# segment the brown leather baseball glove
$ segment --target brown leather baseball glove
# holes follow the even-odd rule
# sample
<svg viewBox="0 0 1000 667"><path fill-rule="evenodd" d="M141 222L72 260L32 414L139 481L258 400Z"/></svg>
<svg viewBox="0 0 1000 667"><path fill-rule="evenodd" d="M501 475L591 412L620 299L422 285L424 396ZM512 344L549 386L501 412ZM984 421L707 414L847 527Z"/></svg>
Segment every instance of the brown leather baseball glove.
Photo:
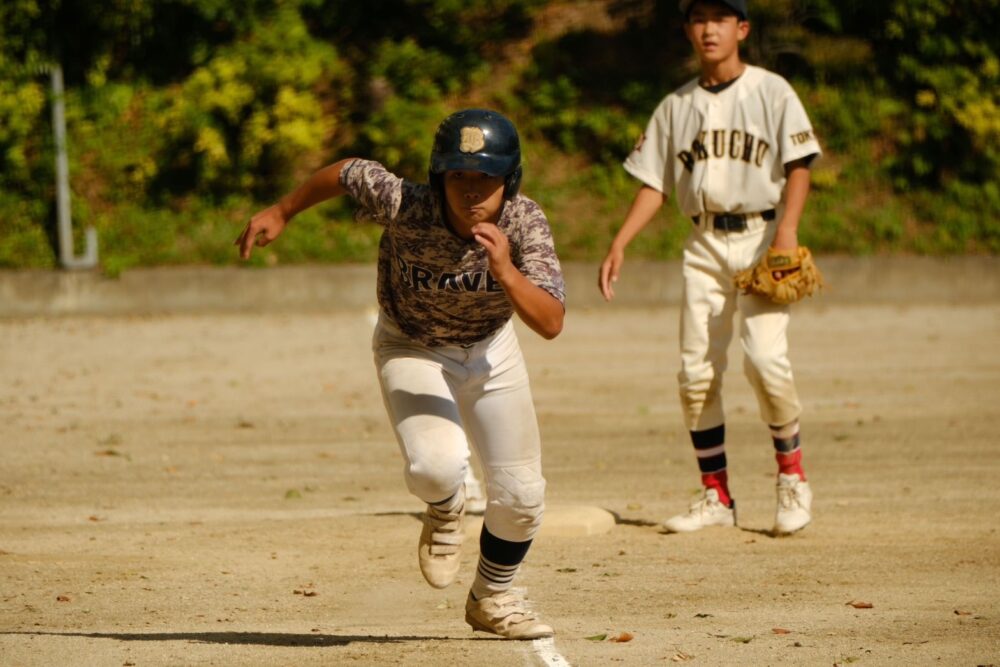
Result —
<svg viewBox="0 0 1000 667"><path fill-rule="evenodd" d="M756 294L766 297L779 304L789 304L811 295L824 286L823 278L808 248L801 246L791 250L779 250L769 248L764 258L756 265L737 274L734 279L736 287L746 294Z"/></svg>

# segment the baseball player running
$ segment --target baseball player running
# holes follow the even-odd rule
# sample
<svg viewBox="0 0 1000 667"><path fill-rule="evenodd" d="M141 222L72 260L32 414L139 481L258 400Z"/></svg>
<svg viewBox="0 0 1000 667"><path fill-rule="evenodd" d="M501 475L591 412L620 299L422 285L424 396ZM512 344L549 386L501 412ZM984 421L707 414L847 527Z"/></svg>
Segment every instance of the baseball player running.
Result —
<svg viewBox="0 0 1000 667"><path fill-rule="evenodd" d="M809 524L812 494L802 466L799 429L800 405L787 352L788 307L754 294L738 294L733 276L758 263L771 245L777 252L797 249L797 229L810 186L809 163L821 153L805 110L789 83L775 73L741 62L739 47L750 31L745 0L681 0L680 9L685 15L685 32L700 63L700 76L668 95L655 110L639 143L624 162L624 169L643 182L601 266L598 285L606 300L611 300L624 263L624 250L675 190L680 210L694 222L683 252L683 296L680 323L681 369L678 375L681 403L701 474L704 491L687 512L668 519L663 526L670 532L694 531L709 526L736 526L736 510L728 484L725 444L725 422L721 392L735 311L741 312L740 340L745 354L744 371L755 392L762 418L769 426L778 465L775 534L790 534Z"/></svg>
<svg viewBox="0 0 1000 667"><path fill-rule="evenodd" d="M409 491L427 504L418 545L418 564L428 584L441 589L453 582L460 566L469 442L476 449L484 471L487 498L477 571L467 600L465 620L472 628L515 640L552 636L553 629L539 620L511 585L541 523L546 483L542 475L539 432L526 368L511 318L515 312L528 327L548 340L560 334L563 325L565 285L546 217L538 204L518 193L522 172L519 139L514 125L499 112L471 108L448 116L438 128L431 153L429 185L407 182L373 161L348 157L320 170L275 205L255 214L237 240L242 258L249 258L253 246L273 242L297 213L332 197L348 193L359 205L357 217L384 226L379 248L377 286L380 315L373 336L374 359L386 409L404 460L404 477Z"/></svg>

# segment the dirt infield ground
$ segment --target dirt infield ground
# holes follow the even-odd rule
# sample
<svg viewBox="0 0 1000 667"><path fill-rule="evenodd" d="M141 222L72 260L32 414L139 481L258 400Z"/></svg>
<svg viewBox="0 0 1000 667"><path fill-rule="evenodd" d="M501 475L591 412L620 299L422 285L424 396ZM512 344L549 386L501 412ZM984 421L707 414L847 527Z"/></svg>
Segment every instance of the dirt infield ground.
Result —
<svg viewBox="0 0 1000 667"><path fill-rule="evenodd" d="M550 343L521 331L542 424L549 504L603 506L619 518L610 534L591 537L538 537L519 581L557 632L554 644L498 641L469 631L461 612L477 553L471 539L460 583L441 592L425 586L415 564L419 505L404 491L397 449L382 412L369 354L370 313L0 319L0 661L1 665L655 665L659 664L1000 665L1000 448L1000 305L826 306L818 299L793 317L792 356L804 401L805 461L816 496L813 526L788 539L768 537L774 509L772 452L735 350L727 380L730 475L742 526L679 536L662 534L657 523L686 506L699 481L676 401L676 308L587 308L570 311L563 336ZM632 641L609 641L627 631Z"/></svg>

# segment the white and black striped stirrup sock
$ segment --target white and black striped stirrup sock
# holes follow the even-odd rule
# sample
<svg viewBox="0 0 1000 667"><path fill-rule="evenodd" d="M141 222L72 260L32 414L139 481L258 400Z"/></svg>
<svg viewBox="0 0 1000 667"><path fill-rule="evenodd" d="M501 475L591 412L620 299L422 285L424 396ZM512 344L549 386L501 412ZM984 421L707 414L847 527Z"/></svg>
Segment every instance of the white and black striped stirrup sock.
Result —
<svg viewBox="0 0 1000 667"><path fill-rule="evenodd" d="M514 578L521 564L509 565L500 565L480 556L476 574L471 590L475 599L480 599L485 596L489 596L509 590L512 586Z"/></svg>

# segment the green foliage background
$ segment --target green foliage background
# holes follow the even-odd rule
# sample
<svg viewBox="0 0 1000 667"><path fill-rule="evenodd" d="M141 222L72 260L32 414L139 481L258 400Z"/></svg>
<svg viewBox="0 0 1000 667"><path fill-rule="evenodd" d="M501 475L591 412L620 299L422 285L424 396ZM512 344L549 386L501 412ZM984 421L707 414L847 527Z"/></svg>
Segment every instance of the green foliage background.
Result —
<svg viewBox="0 0 1000 667"><path fill-rule="evenodd" d="M674 0L379 0L371 4L328 0L107 0L93 4L60 0L6 0L0 7L0 267L54 267L54 162L48 65L58 60L65 72L74 225L98 228L103 271L113 275L132 266L235 262L232 241L249 216L323 164L348 155L368 156L413 179L424 179L433 130L444 115L460 107L489 106L501 109L518 123L526 149L526 192L545 206L564 259L600 259L637 186L619 167L659 99L695 73ZM817 165L800 239L821 253L996 253L1000 248L1000 53L1000 0L754 0L745 58L789 77L805 102L828 155ZM256 254L256 263L371 261L375 255L379 230L351 222L348 202L334 202L299 216L280 243ZM633 246L633 256L675 258L688 228L670 205Z"/></svg>

